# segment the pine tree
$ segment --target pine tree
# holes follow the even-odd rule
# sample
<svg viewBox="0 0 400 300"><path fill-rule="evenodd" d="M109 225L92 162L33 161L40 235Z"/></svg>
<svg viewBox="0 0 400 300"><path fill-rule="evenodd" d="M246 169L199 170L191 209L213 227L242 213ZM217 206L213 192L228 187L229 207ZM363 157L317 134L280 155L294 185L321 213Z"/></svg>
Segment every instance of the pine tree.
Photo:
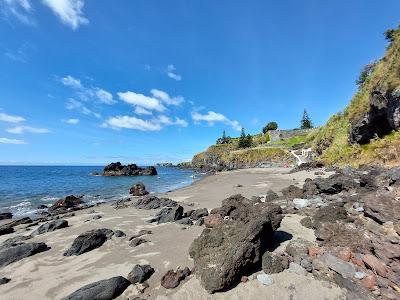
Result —
<svg viewBox="0 0 400 300"><path fill-rule="evenodd" d="M308 129L313 128L313 125L311 120L309 116L308 115L307 111L304 108L303 116L301 122L301 129Z"/></svg>
<svg viewBox="0 0 400 300"><path fill-rule="evenodd" d="M252 136L250 134L246 135L245 132L244 128L242 128L241 133L238 144L238 148L246 148L251 147L252 143Z"/></svg>
<svg viewBox="0 0 400 300"><path fill-rule="evenodd" d="M225 141L226 139L226 134L224 129L223 131L222 140Z"/></svg>

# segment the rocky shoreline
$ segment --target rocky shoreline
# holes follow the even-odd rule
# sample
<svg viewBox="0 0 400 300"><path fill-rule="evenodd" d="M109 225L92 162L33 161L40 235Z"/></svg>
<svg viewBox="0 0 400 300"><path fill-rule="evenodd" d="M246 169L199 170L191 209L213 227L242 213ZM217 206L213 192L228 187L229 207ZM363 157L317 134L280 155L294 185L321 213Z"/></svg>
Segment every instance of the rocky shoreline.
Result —
<svg viewBox="0 0 400 300"><path fill-rule="evenodd" d="M276 275L282 272L308 277L340 287L348 299L397 299L400 294L400 237L400 168L386 169L380 167L348 168L337 170L328 177L325 170L308 166L306 171L300 169L299 174L314 175L295 185L287 184L280 192L270 190L260 195L263 186L246 190L252 197L239 195L242 184L235 184L236 193L212 208L172 199L164 196L148 195L145 186L139 183L131 188L132 198L88 209L82 201L81 197L69 196L56 202L49 209L49 215L34 221L28 218L17 220L3 220L0 229L0 268L7 269L7 274L14 274L15 270L6 268L18 264L21 268L25 260L34 262L35 258L53 251L54 243L50 236L76 228L68 243L54 254L55 259L68 256L71 262L79 257L95 256L94 252L105 251L110 243L126 243L127 249L143 249L150 246L162 226L176 226L186 230L174 233L175 237L192 232L193 237L185 241L187 253L192 259L190 264L174 266L160 273L160 267L137 260L131 271L95 281L63 295L64 299L127 299L124 295L132 293L132 285L138 292L138 297L153 298L156 292L148 282L154 285L157 277L161 287L166 291L181 286L189 277L192 282L197 277L206 292L216 295L237 289L237 285L252 285L254 281L271 288L275 286ZM108 228L107 214L118 216L130 211L147 215L145 222L133 234L116 228L120 222ZM283 221L291 216L299 216L304 229L315 233L316 242L302 237L293 238L290 233L280 230ZM3 276L0 287L12 284L17 278ZM108 214L96 213L102 206ZM83 223L76 223L79 216L84 216ZM210 181L218 181L219 175L215 175ZM197 187L206 184L199 180ZM283 177L294 176L298 173L288 174ZM97 222L95 228L88 225ZM88 230L79 230L83 226ZM235 172L230 176L235 179Z"/></svg>

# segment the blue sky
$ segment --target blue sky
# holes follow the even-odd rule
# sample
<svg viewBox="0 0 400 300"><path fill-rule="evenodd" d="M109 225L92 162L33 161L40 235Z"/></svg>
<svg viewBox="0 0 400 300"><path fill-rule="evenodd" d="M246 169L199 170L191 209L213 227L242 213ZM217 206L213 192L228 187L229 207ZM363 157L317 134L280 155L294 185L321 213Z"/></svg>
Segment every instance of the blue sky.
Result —
<svg viewBox="0 0 400 300"><path fill-rule="evenodd" d="M45 163L72 164L84 163L93 164L117 161L150 164L155 162L187 160L216 140L225 129L230 136L238 135L242 125L249 133L258 133L267 121L277 121L281 128L296 128L305 107L315 124L322 125L333 114L343 109L356 89L355 81L363 65L383 55L386 45L382 32L399 24L400 1L396 0L377 1L373 0L332 1L308 0L261 1L189 0L153 1L123 0L117 1L91 0L0 0L0 163L40 164Z"/></svg>

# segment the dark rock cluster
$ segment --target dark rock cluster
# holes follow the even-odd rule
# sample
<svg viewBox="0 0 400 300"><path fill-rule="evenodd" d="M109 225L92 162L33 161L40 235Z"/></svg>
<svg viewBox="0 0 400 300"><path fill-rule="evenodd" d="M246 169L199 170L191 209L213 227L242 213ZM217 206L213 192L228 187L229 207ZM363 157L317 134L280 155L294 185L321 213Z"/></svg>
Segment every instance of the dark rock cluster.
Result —
<svg viewBox="0 0 400 300"><path fill-rule="evenodd" d="M157 175L157 171L155 167L153 166L148 167L144 168L139 167L135 164L122 165L119 161L115 163L111 163L105 167L102 175L105 176L129 176L150 175Z"/></svg>

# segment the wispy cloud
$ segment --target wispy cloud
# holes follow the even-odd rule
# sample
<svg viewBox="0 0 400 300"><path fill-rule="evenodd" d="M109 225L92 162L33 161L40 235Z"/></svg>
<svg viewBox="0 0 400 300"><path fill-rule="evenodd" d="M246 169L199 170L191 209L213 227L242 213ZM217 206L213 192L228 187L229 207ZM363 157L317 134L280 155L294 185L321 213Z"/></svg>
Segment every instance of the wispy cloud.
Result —
<svg viewBox="0 0 400 300"><path fill-rule="evenodd" d="M12 123L17 123L25 121L25 118L21 117L22 116L9 115L5 113L1 113L0 111L0 121Z"/></svg>
<svg viewBox="0 0 400 300"><path fill-rule="evenodd" d="M162 104L160 100L153 97L146 96L142 94L133 92L132 91L129 91L125 92L121 92L117 93L120 99L123 101L136 107L140 107L145 109L149 111L155 111L162 112L166 110L165 106Z"/></svg>
<svg viewBox="0 0 400 300"><path fill-rule="evenodd" d="M74 30L78 29L82 25L88 24L89 20L85 17L83 12L84 4L84 0L42 0L42 3L50 8L63 24L68 26Z"/></svg>
<svg viewBox="0 0 400 300"><path fill-rule="evenodd" d="M151 92L152 96L160 100L167 105L172 105L177 106L183 103L184 102L184 98L182 96L170 97L169 94L161 90L156 89L152 89Z"/></svg>
<svg viewBox="0 0 400 300"><path fill-rule="evenodd" d="M79 123L81 121L78 119L72 118L70 119L62 120L63 122L68 124L75 125Z"/></svg>
<svg viewBox="0 0 400 300"><path fill-rule="evenodd" d="M142 107L138 106L136 106L134 110L135 114L142 115L152 115L152 112Z"/></svg>
<svg viewBox="0 0 400 300"><path fill-rule="evenodd" d="M0 12L7 18L14 17L19 21L27 25L34 26L36 23L32 17L31 15L33 10L31 5L30 0L0 0Z"/></svg>
<svg viewBox="0 0 400 300"><path fill-rule="evenodd" d="M174 65L170 64L171 65L168 65L167 69L167 73L168 77L169 77L177 81L178 81L182 80L182 76L176 73L176 69Z"/></svg>
<svg viewBox="0 0 400 300"><path fill-rule="evenodd" d="M201 114L201 113L194 111L196 112L192 112L192 119L196 122L194 123L199 123L203 121L208 123L211 127L215 122L220 122L230 126L236 130L240 131L241 130L241 126L238 121L228 119L227 117L220 113L212 112L214 111L209 111L205 114Z"/></svg>
<svg viewBox="0 0 400 300"><path fill-rule="evenodd" d="M1 138L0 139L0 144L12 144L16 145L27 144L24 140L17 139Z"/></svg>
<svg viewBox="0 0 400 300"><path fill-rule="evenodd" d="M116 102L113 98L112 94L104 89L99 87L88 87L83 84L81 80L70 75L65 76L59 79L62 84L75 90L76 94L81 100L86 101L92 99L104 104L108 104L110 105Z"/></svg>
<svg viewBox="0 0 400 300"><path fill-rule="evenodd" d="M26 132L29 133L48 133L51 131L45 128L37 128L29 126L18 126L16 127L10 128L6 130L7 132L15 134L22 134Z"/></svg>
<svg viewBox="0 0 400 300"><path fill-rule="evenodd" d="M123 128L128 129L133 129L143 131L157 131L161 130L164 126L174 126L187 127L188 123L184 120L179 118L175 118L174 120L167 116L161 114L161 116L147 120L142 119L130 116L116 116L110 118L104 122L102 126L114 129L119 129Z"/></svg>
<svg viewBox="0 0 400 300"><path fill-rule="evenodd" d="M66 104L66 108L69 110L74 110L86 115L92 115L96 117L97 118L101 118L101 115L98 113L94 112L83 104L83 103L79 101L72 98L69 98Z"/></svg>

